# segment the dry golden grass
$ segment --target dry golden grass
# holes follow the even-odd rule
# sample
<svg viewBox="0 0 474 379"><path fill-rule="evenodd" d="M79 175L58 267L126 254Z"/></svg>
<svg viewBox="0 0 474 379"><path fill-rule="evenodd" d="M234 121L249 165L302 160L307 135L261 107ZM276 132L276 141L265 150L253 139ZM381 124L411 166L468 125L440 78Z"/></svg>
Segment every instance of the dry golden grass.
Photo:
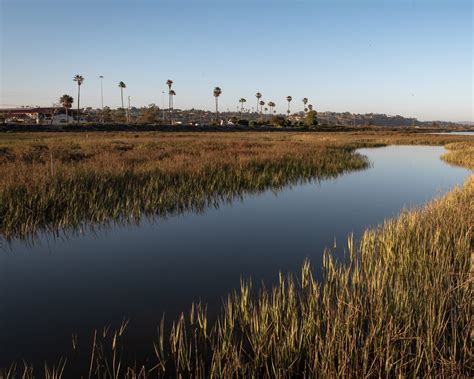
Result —
<svg viewBox="0 0 474 379"><path fill-rule="evenodd" d="M394 144L419 144L442 145L454 142L461 142L474 137L390 132L384 133L245 133L167 133L160 132L132 133L111 133L95 132L93 133L43 133L3 134L0 143L0 189L21 184L32 185L45 184L51 174L72 177L85 170L95 172L117 173L131 170L140 172L158 168L165 172L173 173L192 172L210 166L238 165L258 161L277 161L291 156L298 158L318 153L329 148L350 148Z"/></svg>
<svg viewBox="0 0 474 379"><path fill-rule="evenodd" d="M199 209L223 199L228 200L247 191L260 191L270 188L277 189L284 185L301 180L320 179L338 175L348 170L362 169L367 166L367 160L354 153L354 148L390 144L443 144L463 141L467 137L405 133L368 133L170 133L156 132L136 133L95 133L42 133L4 134L0 146L0 233L7 237L25 237L41 230L76 229L85 224L96 225L110 221L121 222L136 221L143 213L148 216L159 215L191 209Z"/></svg>
<svg viewBox="0 0 474 379"><path fill-rule="evenodd" d="M474 140L469 141L452 143L445 146L449 151L441 157L442 159L451 164L465 167L474 170Z"/></svg>

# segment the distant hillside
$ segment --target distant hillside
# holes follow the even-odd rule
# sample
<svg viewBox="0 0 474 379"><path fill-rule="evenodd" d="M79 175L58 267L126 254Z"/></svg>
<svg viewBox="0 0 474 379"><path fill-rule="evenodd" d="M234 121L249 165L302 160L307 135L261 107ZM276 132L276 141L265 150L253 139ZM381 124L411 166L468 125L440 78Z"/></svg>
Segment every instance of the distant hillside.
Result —
<svg viewBox="0 0 474 379"><path fill-rule="evenodd" d="M334 112L318 112L318 119L323 123L344 125L365 126L400 127L418 127L441 128L458 128L463 126L468 127L474 124L474 123L464 123L445 121L420 121L415 118L409 118L399 115L391 115L371 113L365 114L353 114L349 112L340 113Z"/></svg>

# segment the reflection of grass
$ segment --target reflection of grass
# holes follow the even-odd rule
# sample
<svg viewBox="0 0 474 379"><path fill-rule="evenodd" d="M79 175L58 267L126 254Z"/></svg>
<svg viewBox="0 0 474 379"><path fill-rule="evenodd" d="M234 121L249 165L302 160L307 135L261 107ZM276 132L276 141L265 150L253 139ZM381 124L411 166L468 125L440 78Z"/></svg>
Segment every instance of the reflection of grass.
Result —
<svg viewBox="0 0 474 379"><path fill-rule="evenodd" d="M474 177L470 177L464 185L421 209L408 211L376 228L367 230L357 245L349 238L347 264L337 263L329 252L324 257L322 283L314 281L308 261L304 265L298 278L281 276L278 284L271 291L263 289L257 294L253 293L250 282L242 282L240 291L227 297L217 322L211 325L202 306L194 304L191 311L173 323L170 333L165 336L163 322L155 346L156 357L145 366L137 364L129 367L119 361L124 343L122 337L126 322L115 332L96 333L91 354L87 354L90 360L90 373L95 377L162 377L456 377L469 377L474 369L472 358L472 276L470 272L470 256L473 252L474 216ZM463 149L474 145L467 143L452 150L443 158L450 162L473 167L472 154ZM62 359L50 372L62 370L65 363ZM13 365L11 371L17 371Z"/></svg>

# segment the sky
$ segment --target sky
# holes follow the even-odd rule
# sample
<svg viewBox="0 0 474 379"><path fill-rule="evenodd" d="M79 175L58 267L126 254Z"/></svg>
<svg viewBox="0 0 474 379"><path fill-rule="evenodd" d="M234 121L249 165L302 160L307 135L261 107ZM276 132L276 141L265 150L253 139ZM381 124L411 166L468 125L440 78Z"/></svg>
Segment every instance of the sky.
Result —
<svg viewBox="0 0 474 379"><path fill-rule="evenodd" d="M72 79L77 73L86 77L81 89L81 106L101 107L100 75L103 75L104 106L119 107L121 102L118 81L126 82L125 99L130 96L132 106L143 106L154 103L161 107L167 79L174 80L175 108L214 109L213 87L218 86L223 90L218 104L221 110L235 110L243 96L249 109L256 103L255 92L262 92L264 101L275 101L277 111L285 112L287 95L293 96L293 111L303 110L302 98L306 96L317 111L396 114L427 120L474 121L473 96L473 2L469 0L339 0L327 1L305 0L78 0L1 0L0 107L28 105L50 106L66 93L77 99L77 87Z"/></svg>

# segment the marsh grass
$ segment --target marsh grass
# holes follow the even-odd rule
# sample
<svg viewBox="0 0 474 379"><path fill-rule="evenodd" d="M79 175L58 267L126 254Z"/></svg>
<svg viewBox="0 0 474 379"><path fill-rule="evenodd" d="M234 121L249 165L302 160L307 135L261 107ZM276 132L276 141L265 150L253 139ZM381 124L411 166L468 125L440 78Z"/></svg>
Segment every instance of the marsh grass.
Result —
<svg viewBox="0 0 474 379"><path fill-rule="evenodd" d="M112 223L138 222L141 217L161 217L190 210L197 211L229 201L246 193L254 193L270 189L277 191L286 185L312 180L320 180L335 177L347 171L365 169L369 164L366 158L354 152L355 148L382 146L390 143L411 144L438 144L463 141L462 136L439 136L408 133L174 133L97 133L38 133L5 135L0 144L0 234L7 240L15 238L32 238L40 231L69 233Z"/></svg>
<svg viewBox="0 0 474 379"><path fill-rule="evenodd" d="M77 143L64 142L21 144L8 148L4 156L8 158L0 167L4 174L0 182L0 233L8 239L18 237L26 238L38 231L76 230L89 225L102 225L109 222L121 223L138 222L143 215L149 217L169 215L191 210L200 212L207 207L231 200L246 193L255 193L270 189L276 191L289 184L335 177L347 171L365 169L369 164L366 158L347 148L327 148L323 146L282 140L268 142L264 139L260 142L235 141L193 140L183 136L189 140L157 141L146 139L140 142L130 139L110 139L103 142L86 142L83 147Z"/></svg>
<svg viewBox="0 0 474 379"><path fill-rule="evenodd" d="M470 141L453 143L446 145L447 152L441 157L444 161L456 166L463 166L472 170L474 170L474 143L471 139Z"/></svg>

